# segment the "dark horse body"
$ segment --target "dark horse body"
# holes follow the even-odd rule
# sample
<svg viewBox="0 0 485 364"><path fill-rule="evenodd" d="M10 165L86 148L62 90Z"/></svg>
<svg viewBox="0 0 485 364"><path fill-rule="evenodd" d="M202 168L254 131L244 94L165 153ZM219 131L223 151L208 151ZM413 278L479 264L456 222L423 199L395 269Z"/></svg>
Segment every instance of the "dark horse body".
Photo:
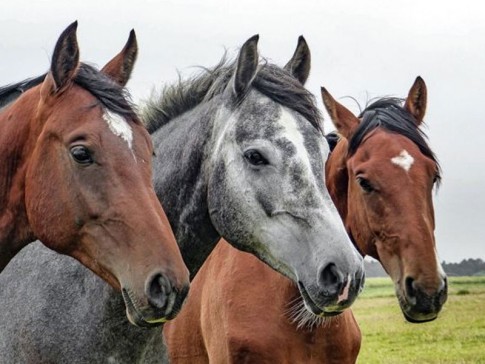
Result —
<svg viewBox="0 0 485 364"><path fill-rule="evenodd" d="M0 89L0 95L4 95L0 117L0 273L17 252L36 239L41 239L46 246L58 252L74 257L115 288L123 292L128 318L137 325L148 326L174 317L188 289L188 274L167 219L155 194L151 178L151 157L153 147L148 134L133 110L122 86L128 80L136 55L136 41L132 33L125 49L108 63L101 72L79 61L79 51L76 38L77 23L72 23L61 35L55 47L50 71L45 75L28 82ZM8 290L2 281L0 291ZM167 305L166 301L174 301L176 305ZM161 286L170 287L161 292ZM20 269L17 278L23 277Z"/></svg>
<svg viewBox="0 0 485 364"><path fill-rule="evenodd" d="M328 154L328 145L324 142L319 126L320 118L312 97L294 78L307 71L298 53L285 70L270 64L259 65L256 45L257 37L253 37L243 45L236 63L228 65L222 64L193 79L165 90L160 101L154 100L148 105L146 119L155 144L154 179L155 190L164 207L186 262L193 277L222 236L238 248L249 251L298 283L309 309L321 316L340 312L353 302L361 287L363 275L361 258L349 240L324 184L324 162ZM0 292L1 311L0 356L9 358L13 362L70 362L155 363L164 361L160 329L144 330L131 327L121 317L121 301L108 287L66 257L53 257L41 252L42 246L35 246L12 261L8 270L0 276L0 284L17 285L19 293L12 296ZM19 267L42 258L44 262L40 274L46 275L58 272L58 280L49 282L43 289L37 289L40 278L35 277L27 282L15 282L12 278ZM69 312L69 324L48 320L54 316L66 317ZM28 292L35 292L27 303L22 297ZM33 318L44 325L31 327ZM49 299L51 308L49 312L43 302ZM66 280L70 273L78 279ZM305 201L305 209L301 208L300 201Z"/></svg>
<svg viewBox="0 0 485 364"><path fill-rule="evenodd" d="M434 221L431 197L434 182L439 179L439 168L435 158L418 129L424 114L426 91L424 83L419 77L410 92L404 108L398 100L390 99L379 100L364 110L361 121L333 99L327 91L322 90L324 101L335 125L342 135L326 164L327 185L349 232L361 252L379 259L396 284L396 291L405 317L411 322L424 322L436 318L446 298L446 280L435 254ZM191 284L191 290L182 314L164 327L164 334L172 364L225 363L276 363L280 364L309 363L356 363L361 340L360 330L350 310L326 321L313 319L300 310L298 290L291 281L264 266L251 256L236 250L222 241L215 249Z"/></svg>

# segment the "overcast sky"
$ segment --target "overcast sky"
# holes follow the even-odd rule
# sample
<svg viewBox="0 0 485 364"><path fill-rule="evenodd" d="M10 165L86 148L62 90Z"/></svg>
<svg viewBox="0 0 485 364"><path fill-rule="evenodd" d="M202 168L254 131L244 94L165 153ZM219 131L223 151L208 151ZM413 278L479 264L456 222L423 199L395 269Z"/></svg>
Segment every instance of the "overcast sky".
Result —
<svg viewBox="0 0 485 364"><path fill-rule="evenodd" d="M78 35L82 60L102 66L122 48L132 27L136 30L140 49L139 58L129 87L136 101L149 97L152 89L177 78L177 70L186 75L193 73L196 65L211 66L218 62L226 47L232 56L245 40L256 33L260 34L259 50L261 55L283 66L295 50L298 35L304 35L312 51L312 69L307 88L319 97L320 85L325 86L336 98L351 95L364 105L368 98L387 95L405 96L417 75L422 75L428 86L427 134L443 168L443 184L435 198L438 249L441 260L452 262L471 257L485 258L485 246L481 229L485 225L484 196L485 168L484 137L485 109L485 4L479 1L425 1L421 0L395 1L341 1L307 0L303 1L269 0L236 1L206 0L197 1L103 0L55 0L47 1L15 0L3 5L0 14L0 86L38 75L47 70L55 43L62 30L74 20L79 20ZM346 98L339 100L353 111L358 110L352 101ZM325 126L327 131L333 129L327 117Z"/></svg>

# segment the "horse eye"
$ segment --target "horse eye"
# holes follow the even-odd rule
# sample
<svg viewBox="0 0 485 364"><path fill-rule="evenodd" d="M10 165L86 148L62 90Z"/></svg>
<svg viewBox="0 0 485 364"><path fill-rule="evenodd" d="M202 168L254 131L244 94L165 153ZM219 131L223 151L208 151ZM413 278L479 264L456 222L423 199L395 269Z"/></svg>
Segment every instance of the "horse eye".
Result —
<svg viewBox="0 0 485 364"><path fill-rule="evenodd" d="M363 191L369 193L375 190L374 188L368 180L362 177L357 177L356 179Z"/></svg>
<svg viewBox="0 0 485 364"><path fill-rule="evenodd" d="M261 153L254 149L251 149L244 152L244 155L248 162L256 166L269 164L267 160L263 157Z"/></svg>
<svg viewBox="0 0 485 364"><path fill-rule="evenodd" d="M89 164L93 163L93 160L90 152L86 147L77 145L79 146L75 146L70 149L70 152L75 161L80 164Z"/></svg>

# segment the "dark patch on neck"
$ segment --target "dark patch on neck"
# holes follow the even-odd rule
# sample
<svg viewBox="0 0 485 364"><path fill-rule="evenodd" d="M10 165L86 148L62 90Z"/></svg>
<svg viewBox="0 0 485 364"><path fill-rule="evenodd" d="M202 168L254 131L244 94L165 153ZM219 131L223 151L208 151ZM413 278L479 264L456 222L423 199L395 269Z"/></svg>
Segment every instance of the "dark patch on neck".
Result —
<svg viewBox="0 0 485 364"><path fill-rule="evenodd" d="M340 139L340 137L337 132L333 131L325 135L325 138L328 144L329 144L330 152L334 152L333 151L335 148Z"/></svg>

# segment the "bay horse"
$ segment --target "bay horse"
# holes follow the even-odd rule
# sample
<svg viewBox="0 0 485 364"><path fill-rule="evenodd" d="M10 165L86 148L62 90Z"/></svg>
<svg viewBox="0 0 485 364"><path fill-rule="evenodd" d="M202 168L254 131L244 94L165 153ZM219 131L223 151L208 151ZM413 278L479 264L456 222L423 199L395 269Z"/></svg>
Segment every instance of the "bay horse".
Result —
<svg viewBox="0 0 485 364"><path fill-rule="evenodd" d="M154 173L154 186L173 229L184 259L193 277L222 236L238 248L252 253L292 279L299 287L310 310L320 315L332 315L340 312L353 302L362 285L363 277L362 259L348 237L324 183L324 166L329 150L321 131L321 118L313 97L296 79L307 71L305 56L298 52L285 70L268 62L260 63L257 47L258 37L254 36L244 43L235 62L223 62L189 79L167 87L159 97L153 97L145 107L144 118L155 144ZM8 328L0 331L0 353L16 362L29 359L72 363L110 361L118 363L157 363L165 361L161 329L143 330L127 325L120 314L120 300L111 290L65 257L57 257L40 271L46 274L59 273L56 283L38 290L39 278L21 284L22 292L34 292L35 299L48 297L57 310L48 312L42 305L33 305L21 300L21 296L5 297L0 291L0 300L4 313L0 311L0 323ZM36 253L31 251L18 257L17 266L32 261L32 254L43 255L44 262L52 258L38 245ZM83 278L84 295L73 281L67 286L60 277L71 274ZM69 312L70 325L61 325L46 318L54 315L63 317ZM29 320L33 318L47 323L40 329L31 326ZM20 305L29 316L15 314L13 308ZM88 301L82 305L72 305L78 301Z"/></svg>
<svg viewBox="0 0 485 364"><path fill-rule="evenodd" d="M126 313L131 323L142 326L151 326L171 318L177 313L188 289L189 276L167 219L153 189L151 163L153 148L149 135L134 111L123 87L130 75L137 53L136 39L133 32L124 50L109 62L101 72L79 61L79 50L76 36L77 22L73 22L60 36L53 53L50 71L43 76L0 89L3 107L0 113L0 273L19 251L34 240L40 239L45 246L76 259L122 293L126 306ZM17 277L16 289L23 278L22 268ZM0 291L8 291L3 281ZM25 291L24 299L30 299ZM49 279L47 274L41 279Z"/></svg>
<svg viewBox="0 0 485 364"><path fill-rule="evenodd" d="M326 165L327 186L353 240L361 253L378 259L395 282L397 295L405 318L411 322L425 322L435 319L446 299L446 279L436 255L432 198L433 185L440 180L440 168L419 127L422 122L426 106L426 84L418 76L402 108L399 99L380 99L368 106L358 118L338 102L322 87L322 96L327 110L340 135ZM361 333L350 309L326 322L303 309L297 287L290 280L271 270L249 255L234 249L227 243L220 242L191 284L191 290L182 314L163 328L171 363L179 364L220 363L355 363L360 349Z"/></svg>

